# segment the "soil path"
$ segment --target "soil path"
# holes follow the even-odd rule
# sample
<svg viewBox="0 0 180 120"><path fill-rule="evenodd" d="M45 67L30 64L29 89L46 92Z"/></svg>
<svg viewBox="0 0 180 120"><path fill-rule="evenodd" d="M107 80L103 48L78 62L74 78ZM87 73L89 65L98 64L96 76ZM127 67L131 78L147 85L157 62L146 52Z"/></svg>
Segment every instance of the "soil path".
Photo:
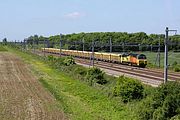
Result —
<svg viewBox="0 0 180 120"><path fill-rule="evenodd" d="M46 90L42 86L36 78L29 72L28 67L24 64L22 60L16 56L10 53L6 52L0 52L0 120L62 120L66 119L64 113L58 110L56 102L52 95Z"/></svg>

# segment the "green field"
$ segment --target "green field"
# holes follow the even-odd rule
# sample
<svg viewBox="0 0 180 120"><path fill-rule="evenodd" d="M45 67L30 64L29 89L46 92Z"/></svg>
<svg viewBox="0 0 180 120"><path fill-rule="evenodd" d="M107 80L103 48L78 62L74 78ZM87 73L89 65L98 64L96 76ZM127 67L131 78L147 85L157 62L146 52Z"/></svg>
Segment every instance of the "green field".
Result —
<svg viewBox="0 0 180 120"><path fill-rule="evenodd" d="M178 52L169 52L168 57L168 61L169 65L171 65L176 61L179 65L180 63L180 53ZM154 65L155 65L155 64L157 57L157 53L155 52L142 52L143 55L144 53L147 57L148 62ZM160 53L160 57L161 55L160 60L161 61L160 64L162 68L164 65L164 53Z"/></svg>

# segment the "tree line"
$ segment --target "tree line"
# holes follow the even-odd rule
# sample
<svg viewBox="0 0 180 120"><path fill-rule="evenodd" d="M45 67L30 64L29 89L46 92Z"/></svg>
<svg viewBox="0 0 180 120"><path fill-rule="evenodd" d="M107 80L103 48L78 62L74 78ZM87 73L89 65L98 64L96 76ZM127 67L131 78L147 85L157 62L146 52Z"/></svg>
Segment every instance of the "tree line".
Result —
<svg viewBox="0 0 180 120"><path fill-rule="evenodd" d="M101 32L85 33L81 32L83 33L77 33L62 35L56 35L48 37L39 36L37 35L31 36L27 38L27 41L32 44L32 43L34 40L36 44L37 43L40 41L49 40L49 42L52 44L49 46L54 46L55 43L59 43L60 39L60 37L63 42L63 47L67 47L68 45L68 49L75 49L74 47L76 47L76 49L80 50L82 49L82 44L86 44L85 45L86 48L90 48L93 41L95 41L98 45L97 44L97 49L100 49L100 47L104 48L105 50L108 49L109 43L110 45L110 39L114 48L113 47L114 51L116 48L123 49L124 46L129 46L125 48L131 50L145 50L149 47L146 46L158 46L160 41L161 49L165 48L164 47L164 43L165 35L163 34L153 34L147 35L146 33L142 32L135 33L119 32ZM169 37L169 50L174 50L176 51L180 50L180 35L174 35ZM118 46L119 44L120 46L120 47ZM117 44L117 48L116 46Z"/></svg>

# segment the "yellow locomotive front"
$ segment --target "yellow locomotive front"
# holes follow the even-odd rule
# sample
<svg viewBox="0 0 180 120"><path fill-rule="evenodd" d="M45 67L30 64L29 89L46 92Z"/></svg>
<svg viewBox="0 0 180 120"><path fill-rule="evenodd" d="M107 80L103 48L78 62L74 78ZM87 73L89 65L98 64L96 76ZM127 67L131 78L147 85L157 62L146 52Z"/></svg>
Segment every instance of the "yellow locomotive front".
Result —
<svg viewBox="0 0 180 120"><path fill-rule="evenodd" d="M137 56L137 65L141 67L145 67L147 64L147 59L145 55L144 54L140 54L138 55Z"/></svg>

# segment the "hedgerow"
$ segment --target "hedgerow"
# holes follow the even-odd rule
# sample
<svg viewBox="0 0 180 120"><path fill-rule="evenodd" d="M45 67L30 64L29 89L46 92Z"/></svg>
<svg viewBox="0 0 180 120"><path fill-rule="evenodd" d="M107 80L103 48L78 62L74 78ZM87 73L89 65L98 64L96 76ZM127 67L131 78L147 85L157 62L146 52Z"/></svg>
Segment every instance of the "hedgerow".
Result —
<svg viewBox="0 0 180 120"><path fill-rule="evenodd" d="M106 83L107 83L107 81L104 77L104 75L105 73L101 70L99 68L93 67L95 68L90 68L87 72L86 78L89 84L92 86L94 82L95 83L102 84L102 85Z"/></svg>

